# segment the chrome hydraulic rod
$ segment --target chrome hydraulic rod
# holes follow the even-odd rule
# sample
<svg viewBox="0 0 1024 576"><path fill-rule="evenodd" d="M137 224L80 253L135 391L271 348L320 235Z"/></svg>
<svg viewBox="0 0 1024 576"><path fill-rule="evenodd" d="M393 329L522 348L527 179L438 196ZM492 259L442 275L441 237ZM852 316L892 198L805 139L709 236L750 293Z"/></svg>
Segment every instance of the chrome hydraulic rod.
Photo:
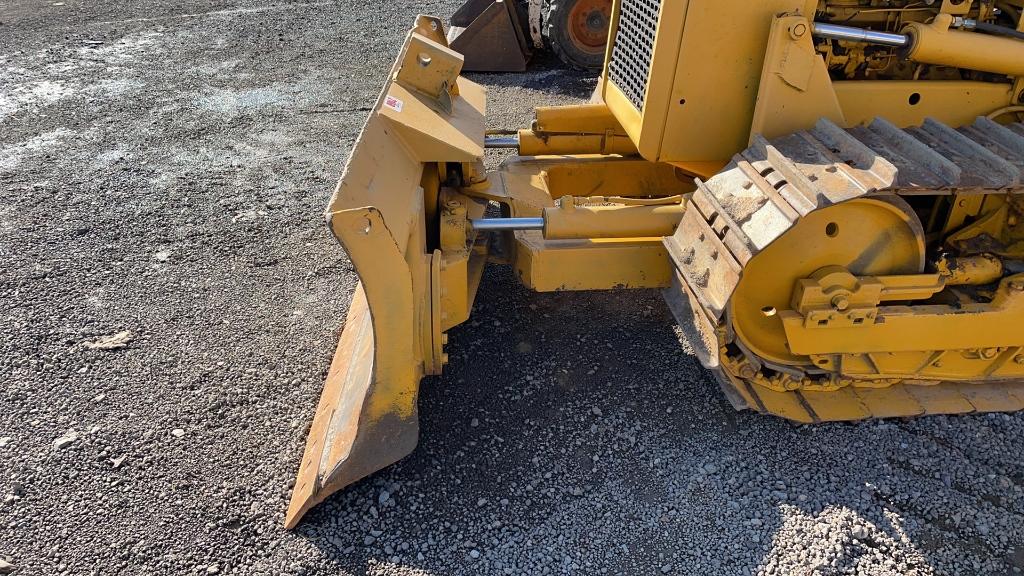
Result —
<svg viewBox="0 0 1024 576"><path fill-rule="evenodd" d="M812 25L812 33L817 37L825 38L899 47L907 46L911 42L908 36L901 34L881 32L852 27L815 22Z"/></svg>
<svg viewBox="0 0 1024 576"><path fill-rule="evenodd" d="M505 149L518 149L520 144L518 134L486 134L484 138L484 148Z"/></svg>
<svg viewBox="0 0 1024 576"><path fill-rule="evenodd" d="M472 228L479 231L504 231L527 230L544 230L544 217L532 217L530 218L492 218L470 219L469 221Z"/></svg>

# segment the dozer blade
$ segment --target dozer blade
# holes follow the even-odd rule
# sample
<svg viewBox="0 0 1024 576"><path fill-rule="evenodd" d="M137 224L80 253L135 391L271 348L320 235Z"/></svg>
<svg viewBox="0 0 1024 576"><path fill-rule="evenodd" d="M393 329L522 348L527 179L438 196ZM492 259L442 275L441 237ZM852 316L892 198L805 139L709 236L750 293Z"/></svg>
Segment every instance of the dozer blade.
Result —
<svg viewBox="0 0 1024 576"><path fill-rule="evenodd" d="M345 325L310 431L285 522L287 528L295 527L305 512L337 490L399 460L413 450L418 439L417 398L421 376L440 373L442 363L437 274L439 253L426 249L424 187L437 173L434 162L478 162L483 153L485 91L459 76L463 57L446 46L440 21L421 15L409 35L387 82L356 143L325 214L331 230L343 246L360 280L351 302Z"/></svg>
<svg viewBox="0 0 1024 576"><path fill-rule="evenodd" d="M361 478L400 459L412 451L416 444L418 431L415 384L410 388L410 374L386 382L392 390L383 390L375 385L381 375L375 357L374 326L362 283L356 288L339 345L334 356L309 434L305 455L301 465L286 519L286 528L293 528L305 512L335 491ZM384 395L393 394L392 406L381 405ZM378 364L388 364L401 359L384 359Z"/></svg>
<svg viewBox="0 0 1024 576"><path fill-rule="evenodd" d="M469 0L452 15L448 39L451 48L465 56L464 70L478 72L518 72L525 71L530 52L513 0Z"/></svg>

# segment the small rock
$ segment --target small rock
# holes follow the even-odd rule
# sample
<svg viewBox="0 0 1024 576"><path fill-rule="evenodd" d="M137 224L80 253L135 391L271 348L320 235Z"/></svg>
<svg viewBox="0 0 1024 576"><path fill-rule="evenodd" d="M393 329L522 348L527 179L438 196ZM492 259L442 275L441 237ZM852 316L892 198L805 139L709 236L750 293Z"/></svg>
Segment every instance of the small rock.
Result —
<svg viewBox="0 0 1024 576"><path fill-rule="evenodd" d="M215 575L213 574L218 574L220 571L219 566L214 564L207 567L206 572L208 574Z"/></svg>
<svg viewBox="0 0 1024 576"><path fill-rule="evenodd" d="M53 442L53 448L56 450L64 449L74 443L78 438L78 434L74 429L70 429L67 433L57 438Z"/></svg>
<svg viewBox="0 0 1024 576"><path fill-rule="evenodd" d="M0 558L0 574L11 574L16 570L16 566L8 562L2 558Z"/></svg>
<svg viewBox="0 0 1024 576"><path fill-rule="evenodd" d="M591 411L593 415L601 417L603 414L600 408L596 406L594 406Z"/></svg>
<svg viewBox="0 0 1024 576"><path fill-rule="evenodd" d="M171 431L171 435L175 437L176 438L180 438L184 436L185 435L185 431L184 430L180 428L176 428Z"/></svg>
<svg viewBox="0 0 1024 576"><path fill-rule="evenodd" d="M868 530L865 526L861 525L855 525L851 532L852 537L857 540L863 540L867 538L869 534Z"/></svg>
<svg viewBox="0 0 1024 576"><path fill-rule="evenodd" d="M6 447L11 441L13 439L10 437L0 437L0 448Z"/></svg>
<svg viewBox="0 0 1024 576"><path fill-rule="evenodd" d="M717 472L718 470L717 466L712 463L707 463L704 467L705 472L709 474L713 474Z"/></svg>
<svg viewBox="0 0 1024 576"><path fill-rule="evenodd" d="M661 573L665 574L669 573L672 569L672 565L670 564L663 564L660 569Z"/></svg>
<svg viewBox="0 0 1024 576"><path fill-rule="evenodd" d="M382 490L378 497L378 504L383 505L391 498L390 493L386 490Z"/></svg>
<svg viewBox="0 0 1024 576"><path fill-rule="evenodd" d="M482 507L486 505L488 501L486 498L480 498L476 503L477 507Z"/></svg>
<svg viewBox="0 0 1024 576"><path fill-rule="evenodd" d="M123 454L122 456L115 458L111 459L112 466L116 469L120 467L127 458L127 454Z"/></svg>
<svg viewBox="0 0 1024 576"><path fill-rule="evenodd" d="M476 427L479 426L479 421L477 418L473 418L470 423L471 428L472 427Z"/></svg>
<svg viewBox="0 0 1024 576"><path fill-rule="evenodd" d="M91 341L83 342L83 346L90 349L103 350L111 350L125 347L132 340L133 336L132 332L128 331L123 331L112 335L103 336Z"/></svg>
<svg viewBox="0 0 1024 576"><path fill-rule="evenodd" d="M475 559L479 558L481 554L478 550L474 549L472 550L471 550L469 554L471 558Z"/></svg>

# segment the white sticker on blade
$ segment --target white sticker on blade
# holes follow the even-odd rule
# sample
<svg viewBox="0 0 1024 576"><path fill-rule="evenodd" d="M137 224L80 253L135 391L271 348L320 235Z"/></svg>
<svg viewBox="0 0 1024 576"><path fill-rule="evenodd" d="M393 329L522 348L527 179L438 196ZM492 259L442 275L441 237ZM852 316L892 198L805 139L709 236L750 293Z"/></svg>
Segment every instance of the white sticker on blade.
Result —
<svg viewBox="0 0 1024 576"><path fill-rule="evenodd" d="M396 112L401 112L403 107L403 101L390 95L387 95L384 102L384 106L388 107Z"/></svg>

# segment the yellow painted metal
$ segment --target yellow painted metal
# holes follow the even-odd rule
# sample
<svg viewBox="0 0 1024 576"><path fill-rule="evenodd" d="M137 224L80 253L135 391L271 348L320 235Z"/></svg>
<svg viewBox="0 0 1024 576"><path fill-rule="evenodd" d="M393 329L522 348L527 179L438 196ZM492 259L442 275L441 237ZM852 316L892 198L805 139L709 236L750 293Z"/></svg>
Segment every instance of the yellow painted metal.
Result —
<svg viewBox="0 0 1024 576"><path fill-rule="evenodd" d="M408 454L415 446L418 434L416 403L418 382L422 374L422 361L418 361L417 337L421 332L416 324L413 282L408 265L389 232L380 211L373 208L355 208L333 213L332 218L335 234L348 243L349 256L355 266L373 272L360 274L361 282L353 300L342 337L312 426L286 518L286 527L293 527L306 511L334 491Z"/></svg>
<svg viewBox="0 0 1024 576"><path fill-rule="evenodd" d="M761 2L690 0L669 0L661 2L661 15L649 71L644 110L639 110L606 75L601 91L603 99L635 142L641 155L647 159L668 162L723 162L747 143L772 18L781 13L813 14L816 2L804 0L773 0Z"/></svg>
<svg viewBox="0 0 1024 576"><path fill-rule="evenodd" d="M603 102L563 106L543 106L535 108L535 119L533 123L533 129L539 132L574 132L578 133L611 131L624 134L621 126L615 117Z"/></svg>
<svg viewBox="0 0 1024 576"><path fill-rule="evenodd" d="M973 383L960 385L957 390L969 403L979 411L985 412L1014 411L1024 409L1024 395L1013 394L1013 389L1007 389L1005 383L998 382L990 383Z"/></svg>
<svg viewBox="0 0 1024 576"><path fill-rule="evenodd" d="M441 198L440 232L441 250L435 252L439 276L438 313L439 331L446 331L468 319L488 256L487 238L483 236L474 237L469 234L468 219L483 217L487 207L486 202L447 191ZM474 239L471 243L467 243L467 237Z"/></svg>
<svg viewBox="0 0 1024 576"><path fill-rule="evenodd" d="M921 125L927 118L937 118L948 125L957 126L969 124L977 118L1006 105L1011 99L1011 84L974 81L960 81L864 80L860 81L836 81L833 85L848 126L854 126L867 123L881 115L894 124L901 127Z"/></svg>
<svg viewBox="0 0 1024 576"><path fill-rule="evenodd" d="M990 254L979 254L981 255L967 256L943 255L935 262L936 271L945 279L945 284L950 286L959 285L983 285L992 283L1002 278L1004 271L1002 259Z"/></svg>
<svg viewBox="0 0 1024 576"><path fill-rule="evenodd" d="M587 197L669 197L691 192L695 186L691 177L670 165L653 163L638 159L595 155L576 155L570 156L513 157L505 161L497 172L491 175L490 188L476 192L464 192L508 205L512 217L540 217L544 208L555 206L555 200L564 196Z"/></svg>
<svg viewBox="0 0 1024 576"><path fill-rule="evenodd" d="M1019 328L1024 324L1024 275L1004 278L991 302L949 305L927 304L911 306L879 306L870 319L857 325L834 322L806 321L807 317L795 311L785 311L779 314L785 331L784 341L788 343L788 350L795 355L826 354L841 351L847 354L856 354L926 350L959 350L998 349L992 357L1011 347L1024 345L1024 336ZM943 379L956 379L956 374L943 374ZM830 311L833 317L838 315L836 311ZM1024 376L1024 364L1019 372Z"/></svg>
<svg viewBox="0 0 1024 576"><path fill-rule="evenodd" d="M829 392L805 391L780 392L734 380L722 384L732 393L740 385L746 395L738 400L745 402L741 406L772 414L801 423L814 423L835 420L851 420L868 417L881 418L904 417L928 414L956 414L976 412L1003 412L1024 409L1024 383L1019 381L988 383L933 382L926 384L907 383L890 387L851 387Z"/></svg>
<svg viewBox="0 0 1024 576"><path fill-rule="evenodd" d="M855 390L848 388L833 391L820 391L806 390L798 393L820 421L846 421L859 420L870 417L872 414L868 408L863 405Z"/></svg>
<svg viewBox="0 0 1024 576"><path fill-rule="evenodd" d="M934 386L924 385L922 386L907 386L906 390L918 403L927 406L930 413L951 414L969 413L977 410L965 397L959 393L959 388L955 386Z"/></svg>
<svg viewBox="0 0 1024 576"><path fill-rule="evenodd" d="M459 77L462 57L445 46L439 20L421 16L409 34L387 82L357 141L326 212L327 223L347 253L360 279L310 433L285 523L292 528L306 511L336 490L407 455L418 442L417 401L419 379L425 374L438 373L443 362L440 299L444 279L459 287L471 284L468 264L460 277L441 277L442 252L427 247L425 198L439 198L439 173L433 162L478 162L483 155L485 93L481 87ZM469 255L453 252L451 257L469 262ZM465 302L452 307L466 309Z"/></svg>
<svg viewBox="0 0 1024 576"><path fill-rule="evenodd" d="M598 93L643 157L649 160L675 164L696 175L708 176L722 166L732 154L743 148L753 134L772 136L810 127L821 117L831 118L842 126L854 126L880 116L901 127L921 124L927 116L955 126L1014 103L1024 84L959 80L831 80L809 34L813 15L849 7L808 0L777 0L753 3L737 1L665 0L662 4L642 110L638 108L604 71ZM949 31L941 34L965 45L955 56L979 68L1017 73L1022 64L1020 41L972 32ZM852 15L867 25L878 24L868 11L862 14L855 10ZM935 24L913 23L913 29L931 26L925 33L933 32ZM614 52L615 22L608 53ZM933 51L930 36L924 50Z"/></svg>
<svg viewBox="0 0 1024 576"><path fill-rule="evenodd" d="M953 16L949 14L938 14L931 23L912 22L907 24L903 32L909 34L912 40L907 57L916 62L949 66L973 70L977 70L1012 76L1024 76L1024 43L1017 39L949 29L953 21Z"/></svg>
<svg viewBox="0 0 1024 576"><path fill-rule="evenodd" d="M622 288L647 288L668 286L670 279L670 267L659 235L646 237L626 234L656 228L659 233L666 225L665 211L678 212L667 207L620 206L621 214L628 219L616 224L624 234L601 233L620 237L564 239L546 239L540 231L516 232L512 237L515 248L513 266L524 285L538 291L586 290ZM517 157L507 160L496 174L490 188L480 193L482 197L505 204L513 217L539 217L548 209L560 210L554 200L568 196L585 201L590 198L608 199L616 196L627 202L631 199L675 197L692 191L695 185L689 177L672 166L634 159L592 155L568 156ZM556 235L588 236L585 230L573 231L571 227L555 222ZM640 212L660 214L652 224L644 223L635 218ZM579 208L583 213L603 213L611 210ZM601 214L598 218L614 217L609 214ZM575 219L576 224L582 224L584 219Z"/></svg>
<svg viewBox="0 0 1024 576"><path fill-rule="evenodd" d="M810 23L803 16L779 16L772 20L753 116L749 131L750 136L759 135L766 138L773 138L812 126L821 118L826 118L841 126L847 124L824 62L815 49L812 39Z"/></svg>
<svg viewBox="0 0 1024 576"><path fill-rule="evenodd" d="M842 266L829 265L814 272L810 278L797 280L792 300L793 309L806 316L813 316L814 311L825 309L835 313L844 313L859 307L875 307L884 301L900 301L925 300L942 291L947 286L942 274L916 274L896 276L856 276ZM839 321L838 317L832 317L829 322Z"/></svg>
<svg viewBox="0 0 1024 576"><path fill-rule="evenodd" d="M817 420L808 412L806 404L802 399L799 393L781 392L762 387L757 387L734 378L734 382L739 382L756 400L756 405L759 410L791 420L803 423L811 423Z"/></svg>
<svg viewBox="0 0 1024 576"><path fill-rule="evenodd" d="M950 245L969 253L984 252L1015 259L1024 258L1024 226L1019 225L1021 221L1020 208L1014 209L1013 202L1024 204L1021 200L1013 200L977 217L974 221L950 234L945 241Z"/></svg>
<svg viewBox="0 0 1024 576"><path fill-rule="evenodd" d="M544 209L544 237L551 240L564 239L652 237L663 237L673 233L686 208L684 204L644 206L640 205L612 205L576 206L571 198L563 198L558 207Z"/></svg>
<svg viewBox="0 0 1024 576"><path fill-rule="evenodd" d="M951 81L875 80L835 81L831 80L822 60L816 53L808 33L796 33L807 28L809 22L801 16L781 16L774 19L749 135L759 134L769 138L811 127L820 118L828 118L842 126L854 126L868 122L880 115L899 127L919 125L929 118L935 118L952 125L966 124L1011 102L1012 88L1010 84L959 80ZM979 34L963 33L974 40Z"/></svg>
<svg viewBox="0 0 1024 576"><path fill-rule="evenodd" d="M812 212L780 238L766 248L745 266L742 278L732 297L729 312L737 337L758 356L782 364L804 365L808 362L803 353L790 351L780 311L788 310L797 280L811 276L816 271L828 265L841 265L858 275L914 274L923 271L925 252L923 234L912 210L902 201L894 198L862 199Z"/></svg>
<svg viewBox="0 0 1024 576"><path fill-rule="evenodd" d="M520 130L519 135L519 152L525 156L599 154L608 155L615 154L627 156L637 154L636 148L628 136L612 133L544 133L533 130Z"/></svg>
<svg viewBox="0 0 1024 576"><path fill-rule="evenodd" d="M854 388L853 392L857 397L860 403L867 408L875 418L884 418L914 416L923 414L926 410L915 398L908 393L906 385L896 387L866 388Z"/></svg>
<svg viewBox="0 0 1024 576"><path fill-rule="evenodd" d="M534 122L532 128L519 131L519 153L524 156L567 154L606 154L637 155L637 149L615 117L604 103L552 107L540 107L536 109Z"/></svg>
<svg viewBox="0 0 1024 576"><path fill-rule="evenodd" d="M671 268L660 236L645 238L620 238L565 240L545 240L539 231L524 231L515 233L517 247L514 268L521 282L527 287L540 292L559 291L621 289L631 288L661 288L669 285Z"/></svg>

